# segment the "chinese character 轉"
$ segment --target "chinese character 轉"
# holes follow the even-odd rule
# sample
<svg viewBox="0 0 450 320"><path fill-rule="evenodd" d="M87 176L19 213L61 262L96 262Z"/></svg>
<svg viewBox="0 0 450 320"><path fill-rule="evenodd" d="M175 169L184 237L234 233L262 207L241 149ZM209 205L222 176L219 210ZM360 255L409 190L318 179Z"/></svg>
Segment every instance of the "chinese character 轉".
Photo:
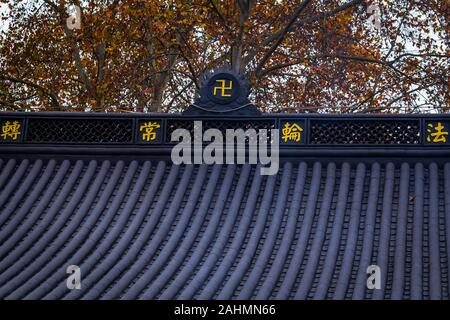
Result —
<svg viewBox="0 0 450 320"><path fill-rule="evenodd" d="M21 125L18 121L14 121L11 123L10 121L6 121L2 126L2 133L1 135L4 140L8 139L6 138L10 138L13 140L17 140L19 135L22 133L20 131Z"/></svg>

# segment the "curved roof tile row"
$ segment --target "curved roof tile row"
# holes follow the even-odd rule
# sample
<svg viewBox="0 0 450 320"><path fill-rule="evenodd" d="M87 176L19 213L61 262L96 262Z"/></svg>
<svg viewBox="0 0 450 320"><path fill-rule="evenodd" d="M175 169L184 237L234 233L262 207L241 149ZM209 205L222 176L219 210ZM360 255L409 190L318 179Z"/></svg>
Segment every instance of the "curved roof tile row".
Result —
<svg viewBox="0 0 450 320"><path fill-rule="evenodd" d="M326 160L293 163L285 162L276 176L261 176L257 167L248 165L176 166L164 161L144 161L5 159L0 161L0 299L449 299L450 209L450 164L400 163L336 163ZM81 267L81 290L68 290L66 284L68 264ZM367 290L367 266L377 264L381 272L381 290Z"/></svg>

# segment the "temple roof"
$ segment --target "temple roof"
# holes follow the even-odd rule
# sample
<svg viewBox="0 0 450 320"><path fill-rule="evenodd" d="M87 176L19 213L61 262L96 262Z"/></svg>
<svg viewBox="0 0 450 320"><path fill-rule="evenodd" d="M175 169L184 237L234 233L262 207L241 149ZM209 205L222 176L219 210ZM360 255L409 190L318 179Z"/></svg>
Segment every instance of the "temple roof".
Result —
<svg viewBox="0 0 450 320"><path fill-rule="evenodd" d="M169 156L172 145L166 137L177 125L192 130L194 118L169 115L111 115L2 113L0 117L0 125L20 123L18 138L6 135L0 143L0 299L449 299L450 211L450 151L446 141L433 142L438 123L446 133L450 118L444 116L350 117L328 116L269 116L230 118L204 117L204 126L226 128L240 121L249 127L284 128L286 123L298 123L304 130L299 141L280 141L280 169L276 175L262 176L256 164L173 165ZM80 290L69 290L66 285L68 265L79 265L82 277ZM381 289L367 289L367 267L377 264L381 273ZM148 122L160 123L155 140L144 139L140 126Z"/></svg>

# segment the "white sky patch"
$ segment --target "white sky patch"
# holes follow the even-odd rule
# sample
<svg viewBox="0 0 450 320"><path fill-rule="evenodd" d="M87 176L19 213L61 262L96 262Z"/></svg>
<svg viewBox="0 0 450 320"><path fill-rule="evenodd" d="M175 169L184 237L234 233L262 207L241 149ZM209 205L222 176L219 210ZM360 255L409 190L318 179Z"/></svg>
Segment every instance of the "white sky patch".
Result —
<svg viewBox="0 0 450 320"><path fill-rule="evenodd" d="M5 17L9 14L10 10L7 4L0 4L0 32L6 31L7 30L9 26L9 22Z"/></svg>

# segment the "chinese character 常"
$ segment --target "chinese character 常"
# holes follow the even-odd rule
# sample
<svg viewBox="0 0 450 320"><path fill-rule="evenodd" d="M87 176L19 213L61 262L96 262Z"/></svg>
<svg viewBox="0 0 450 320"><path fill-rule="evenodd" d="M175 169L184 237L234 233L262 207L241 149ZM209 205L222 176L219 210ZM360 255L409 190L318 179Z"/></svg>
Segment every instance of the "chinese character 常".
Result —
<svg viewBox="0 0 450 320"><path fill-rule="evenodd" d="M159 128L160 128L160 124L157 122L147 122L140 125L140 132L143 132L142 136L142 140L147 141L147 142L156 140L157 136L155 130Z"/></svg>
<svg viewBox="0 0 450 320"><path fill-rule="evenodd" d="M448 135L448 131L442 131L445 129L444 125L440 122L438 122L437 125L430 123L427 126L427 132L428 132L427 136L427 140L428 142L439 143L446 143L446 136Z"/></svg>
<svg viewBox="0 0 450 320"><path fill-rule="evenodd" d="M295 123L291 124L287 122L284 126L282 130L282 138L284 142L291 141L300 142L301 140L301 133L303 130L299 125Z"/></svg>
<svg viewBox="0 0 450 320"><path fill-rule="evenodd" d="M22 133L20 131L21 125L18 121L14 121L11 123L10 121L6 121L2 126L2 133L1 135L4 140L8 139L6 138L10 138L13 140L17 140L19 135Z"/></svg>

